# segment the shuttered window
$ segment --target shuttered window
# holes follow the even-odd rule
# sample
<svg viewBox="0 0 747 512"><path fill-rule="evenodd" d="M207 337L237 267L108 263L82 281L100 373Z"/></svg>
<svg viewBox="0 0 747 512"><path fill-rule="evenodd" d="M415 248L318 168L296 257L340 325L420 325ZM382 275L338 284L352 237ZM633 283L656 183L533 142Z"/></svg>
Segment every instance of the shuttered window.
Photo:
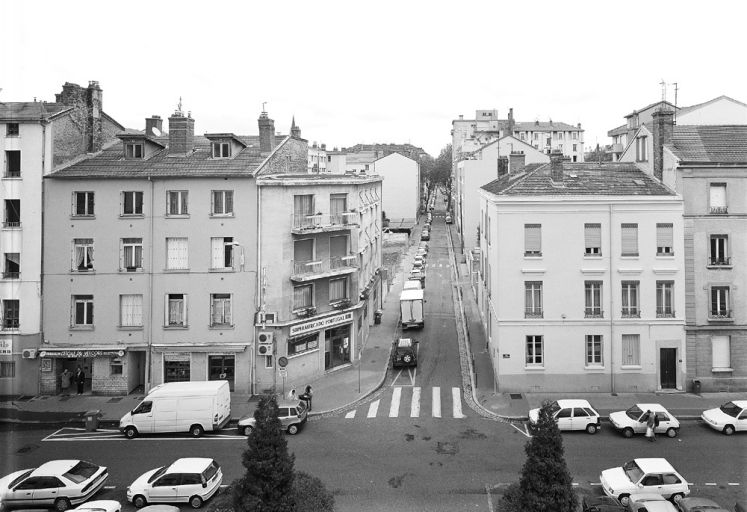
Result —
<svg viewBox="0 0 747 512"><path fill-rule="evenodd" d="M166 238L167 245L167 269L173 270L176 269L189 269L188 258L188 238Z"/></svg>
<svg viewBox="0 0 747 512"><path fill-rule="evenodd" d="M625 335L622 335L622 366L640 366L640 335L636 334L631 334Z"/></svg>
<svg viewBox="0 0 747 512"><path fill-rule="evenodd" d="M541 224L525 224L525 255L533 256L537 256L541 255Z"/></svg>
<svg viewBox="0 0 747 512"><path fill-rule="evenodd" d="M584 224L585 250L585 255L601 255L601 224Z"/></svg>
<svg viewBox="0 0 747 512"><path fill-rule="evenodd" d="M293 308L296 309L313 306L313 289L312 285L294 286L294 301Z"/></svg>
<svg viewBox="0 0 747 512"><path fill-rule="evenodd" d="M329 284L329 301L336 301L340 300L347 299L347 278L341 278L339 279L330 279Z"/></svg>
<svg viewBox="0 0 747 512"><path fill-rule="evenodd" d="M142 318L143 295L120 295L120 326L138 327L143 325Z"/></svg>
<svg viewBox="0 0 747 512"><path fill-rule="evenodd" d="M657 223L656 227L657 247L657 255L673 255L673 224L669 223Z"/></svg>
<svg viewBox="0 0 747 512"><path fill-rule="evenodd" d="M211 326L223 326L232 325L232 321L231 294L211 294L211 309L210 313L211 319Z"/></svg>
<svg viewBox="0 0 747 512"><path fill-rule="evenodd" d="M142 238L126 238L121 239L120 250L121 251L120 258L120 269L125 271L132 272L143 269L143 247Z"/></svg>
<svg viewBox="0 0 747 512"><path fill-rule="evenodd" d="M165 298L165 325L172 327L187 327L187 294L167 294Z"/></svg>
<svg viewBox="0 0 747 512"><path fill-rule="evenodd" d="M719 335L719 336L711 336L712 350L712 365L713 369L727 369L731 368L730 357L730 337L728 336Z"/></svg>
<svg viewBox="0 0 747 512"><path fill-rule="evenodd" d="M234 245L233 237L213 237L211 240L211 269L228 269L233 268L233 252L235 244Z"/></svg>
<svg viewBox="0 0 747 512"><path fill-rule="evenodd" d="M709 199L710 213L727 213L726 190L726 184L722 183L714 183L710 185L710 192Z"/></svg>
<svg viewBox="0 0 747 512"><path fill-rule="evenodd" d="M638 256L638 224L621 224L621 245L622 247L621 252L622 256Z"/></svg>

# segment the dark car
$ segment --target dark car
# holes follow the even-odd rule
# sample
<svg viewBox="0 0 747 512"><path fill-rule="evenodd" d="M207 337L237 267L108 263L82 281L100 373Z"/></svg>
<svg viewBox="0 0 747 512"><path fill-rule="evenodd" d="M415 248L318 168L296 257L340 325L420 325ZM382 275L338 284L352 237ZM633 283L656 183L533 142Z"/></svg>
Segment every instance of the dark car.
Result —
<svg viewBox="0 0 747 512"><path fill-rule="evenodd" d="M392 364L393 368L405 366L406 367L413 366L417 366L417 346L419 342L410 338L401 338L393 342L392 359Z"/></svg>
<svg viewBox="0 0 747 512"><path fill-rule="evenodd" d="M623 506L620 503L617 499L606 496L584 496L582 502L582 512L625 512L627 509Z"/></svg>
<svg viewBox="0 0 747 512"><path fill-rule="evenodd" d="M421 234L421 240L428 241L430 240L430 232L426 230L424 230Z"/></svg>

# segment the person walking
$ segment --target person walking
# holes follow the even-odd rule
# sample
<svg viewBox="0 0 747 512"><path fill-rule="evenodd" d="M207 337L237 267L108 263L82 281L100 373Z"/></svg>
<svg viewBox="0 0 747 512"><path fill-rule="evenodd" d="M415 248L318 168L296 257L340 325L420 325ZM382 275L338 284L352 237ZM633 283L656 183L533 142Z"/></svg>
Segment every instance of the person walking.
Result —
<svg viewBox="0 0 747 512"><path fill-rule="evenodd" d="M655 426L655 414L650 410L647 411L646 430L646 436L650 442L655 442L655 434L654 430Z"/></svg>
<svg viewBox="0 0 747 512"><path fill-rule="evenodd" d="M78 366L75 374L74 379L77 385L77 394L82 395L84 391L85 379L85 374L83 370Z"/></svg>
<svg viewBox="0 0 747 512"><path fill-rule="evenodd" d="M62 394L68 394L69 388L70 388L72 375L70 371L66 367L61 374L61 384Z"/></svg>
<svg viewBox="0 0 747 512"><path fill-rule="evenodd" d="M287 396L288 400L296 400L297 397L295 388L292 388L289 392Z"/></svg>
<svg viewBox="0 0 747 512"><path fill-rule="evenodd" d="M307 385L303 394L299 397L300 399L305 401L307 406L307 410L311 412L312 406L312 399L313 391L311 386Z"/></svg>

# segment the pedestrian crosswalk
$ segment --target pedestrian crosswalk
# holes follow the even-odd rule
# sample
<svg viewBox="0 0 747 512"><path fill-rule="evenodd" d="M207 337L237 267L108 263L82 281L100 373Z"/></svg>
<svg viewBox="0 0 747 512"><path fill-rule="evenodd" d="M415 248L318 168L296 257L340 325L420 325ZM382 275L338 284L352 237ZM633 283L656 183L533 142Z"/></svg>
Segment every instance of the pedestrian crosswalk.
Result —
<svg viewBox="0 0 747 512"><path fill-rule="evenodd" d="M403 417L418 418L422 417L462 419L466 417L462 407L461 391L459 387L453 387L449 390L443 390L444 398L442 399L442 387L432 387L430 393L420 387L408 387L398 386L391 388L391 393L387 393L368 403L346 413L345 418L350 420L360 418L371 419L381 417L396 418ZM430 400L425 399L425 404L423 398L430 396ZM406 404L409 399L409 408Z"/></svg>

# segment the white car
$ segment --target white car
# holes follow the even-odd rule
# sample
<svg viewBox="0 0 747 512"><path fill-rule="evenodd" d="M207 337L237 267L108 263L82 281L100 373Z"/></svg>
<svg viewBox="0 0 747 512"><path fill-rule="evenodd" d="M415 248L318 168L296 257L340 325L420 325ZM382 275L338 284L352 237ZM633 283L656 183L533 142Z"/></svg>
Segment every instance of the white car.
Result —
<svg viewBox="0 0 747 512"><path fill-rule="evenodd" d="M137 508L141 508L150 503L189 503L192 508L200 508L204 502L210 498L219 490L223 477L220 465L212 458L183 458L177 460L170 465L148 471L135 480L127 489L126 494L128 501L132 502Z"/></svg>
<svg viewBox="0 0 747 512"><path fill-rule="evenodd" d="M633 406L625 411L614 412L609 415L609 419L613 427L622 432L625 437L629 438L636 434L642 434L646 432L648 415L649 410L653 412L659 420L659 424L654 430L655 434L665 433L669 438L677 437L680 426L679 421L660 404L647 403L642 403Z"/></svg>
<svg viewBox="0 0 747 512"><path fill-rule="evenodd" d="M595 434L601 427L600 417L597 411L586 400L572 399L564 399L555 401L551 404L552 412L560 431L576 430L584 430L590 434ZM540 408L529 410L529 418L532 423L538 422Z"/></svg>
<svg viewBox="0 0 747 512"><path fill-rule="evenodd" d="M73 512L121 512L121 505L118 501L112 500L97 500L93 501L89 501L73 509Z"/></svg>
<svg viewBox="0 0 747 512"><path fill-rule="evenodd" d="M640 493L638 494L631 494L628 499L628 503L627 508L632 512L678 512L677 508L674 505L659 494L649 493Z"/></svg>
<svg viewBox="0 0 747 512"><path fill-rule="evenodd" d="M736 431L747 431L747 400L736 400L727 403L717 408L706 410L701 414L701 418L710 427L720 431L727 435L731 435Z"/></svg>
<svg viewBox="0 0 747 512"><path fill-rule="evenodd" d="M686 480L663 458L639 458L627 462L621 467L613 468L602 471L600 480L604 493L609 496L616 498L625 505L630 495L636 493L655 493L676 501L684 497L690 493L689 486Z"/></svg>
<svg viewBox="0 0 747 512"><path fill-rule="evenodd" d="M35 469L27 469L15 472L0 479L0 503L4 507L38 507L53 506L58 511L64 511L89 499L101 489L108 477L108 468L88 462L72 460L56 460L45 463Z"/></svg>

